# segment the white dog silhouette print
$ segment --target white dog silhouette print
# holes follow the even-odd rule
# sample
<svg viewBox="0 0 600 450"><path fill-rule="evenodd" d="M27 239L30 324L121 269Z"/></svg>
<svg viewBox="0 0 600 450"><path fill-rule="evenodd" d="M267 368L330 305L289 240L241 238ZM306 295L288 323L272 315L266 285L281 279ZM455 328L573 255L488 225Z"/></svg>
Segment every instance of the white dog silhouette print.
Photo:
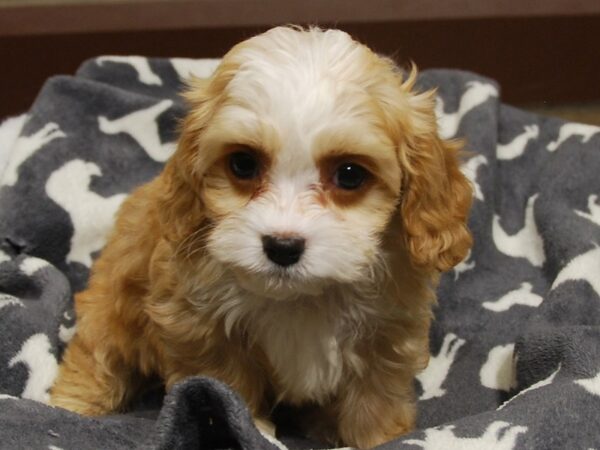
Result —
<svg viewBox="0 0 600 450"><path fill-rule="evenodd" d="M147 58L139 56L104 56L96 58L97 65L103 65L104 62L121 63L130 65L137 73L139 82L149 85L162 85L163 83L160 77L153 72L150 66Z"/></svg>
<svg viewBox="0 0 600 450"><path fill-rule="evenodd" d="M493 221L492 237L497 249L504 254L516 258L520 257L525 258L533 265L537 267L541 267L545 261L544 243L538 231L535 220L534 213L534 207L538 194L536 194L528 199L527 205L525 211L525 222L523 228L518 232L512 235L508 235L504 230L500 224L500 217L494 214Z"/></svg>
<svg viewBox="0 0 600 450"><path fill-rule="evenodd" d="M552 152L557 150L565 141L574 136L580 136L583 144L587 143L595 134L600 133L600 127L585 124L575 123L567 123L561 126L557 140L553 141L548 144L547 149Z"/></svg>
<svg viewBox="0 0 600 450"><path fill-rule="evenodd" d="M493 348L489 351L487 359L480 370L480 381L482 385L488 388L498 390L509 391L516 386L516 382L515 365L513 357L514 351L514 344L508 344L506 345L500 345Z"/></svg>
<svg viewBox="0 0 600 450"><path fill-rule="evenodd" d="M439 130L439 134L442 138L447 139L454 137L456 134L463 118L468 112L487 101L489 98L498 96L498 90L493 85L476 81L471 81L466 84L467 90L462 94L457 112L451 113L444 113L444 101L439 97L437 97L435 110L438 121Z"/></svg>
<svg viewBox="0 0 600 450"><path fill-rule="evenodd" d="M125 198L126 194L119 194L106 198L88 189L93 176L101 176L101 170L96 164L85 162L81 160L72 160L51 174L46 184L46 192L49 197L69 213L74 228L70 251L67 257L67 262L78 262L89 267L93 263L91 254L102 249L105 243L107 234L113 225L115 213Z"/></svg>
<svg viewBox="0 0 600 450"><path fill-rule="evenodd" d="M447 392L442 387L449 373L458 351L465 343L465 341L452 333L448 333L444 338L442 345L439 352L436 356L431 356L429 363L426 369L419 373L416 377L422 386L423 392L419 399L424 400L442 396Z"/></svg>
<svg viewBox="0 0 600 450"><path fill-rule="evenodd" d="M490 424L482 436L473 438L469 437L457 437L453 432L456 426L450 425L437 428L432 428L425 430L425 440L412 439L404 441L404 443L419 446L424 450L483 450L487 449L502 450L511 450L515 448L516 442L519 435L527 432L528 428L523 426L514 426L507 422L501 421L495 421Z"/></svg>
<svg viewBox="0 0 600 450"><path fill-rule="evenodd" d="M527 282L523 282L519 288L511 291L494 301L488 301L483 303L482 306L490 311L499 312L507 311L507 310L516 305L521 305L533 307L537 307L542 303L543 299L542 297L532 292L533 285Z"/></svg>
<svg viewBox="0 0 600 450"><path fill-rule="evenodd" d="M66 137L66 135L55 122L50 122L33 134L28 136L20 136L15 142L12 154L7 164L2 181L3 185L14 186L18 179L18 169L20 165L37 151L53 140Z"/></svg>
<svg viewBox="0 0 600 450"><path fill-rule="evenodd" d="M158 162L164 162L171 156L177 145L173 142L165 143L161 143L159 128L156 120L159 116L170 108L174 103L170 100L164 100L146 109L139 110L114 120L110 120L103 116L99 116L98 121L100 130L107 134L112 134L125 133L130 135L146 152L152 159Z"/></svg>
<svg viewBox="0 0 600 450"><path fill-rule="evenodd" d="M496 153L498 160L511 160L517 158L523 154L527 145L531 139L536 139L539 135L539 127L535 125L524 126L524 132L516 137L510 142L506 144L498 144Z"/></svg>
<svg viewBox="0 0 600 450"><path fill-rule="evenodd" d="M32 336L23 344L20 351L9 362L9 367L12 367L19 363L23 363L27 366L29 374L25 388L20 397L47 403L49 400L49 396L48 391L52 385L58 372L58 364L55 357L51 352L51 345L47 335L40 333Z"/></svg>

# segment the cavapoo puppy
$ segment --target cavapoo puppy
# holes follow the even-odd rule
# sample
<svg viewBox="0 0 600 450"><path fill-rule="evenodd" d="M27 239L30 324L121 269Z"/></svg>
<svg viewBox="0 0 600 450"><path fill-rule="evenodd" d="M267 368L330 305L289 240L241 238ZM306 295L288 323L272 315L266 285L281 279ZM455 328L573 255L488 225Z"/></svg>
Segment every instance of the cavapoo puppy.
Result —
<svg viewBox="0 0 600 450"><path fill-rule="evenodd" d="M106 414L123 409L147 377L159 375L168 389L187 376L211 376L228 384L242 396L258 423L265 425L275 403L310 406L316 430L333 443L369 448L412 430L415 420L414 375L428 364L428 334L435 287L441 271L448 270L464 258L472 243L466 222L473 192L458 167L459 144L442 140L437 134L433 92L413 93L416 70L405 77L390 60L378 56L342 31L279 27L235 45L209 79L192 81L185 96L190 109L182 124L179 146L159 177L136 190L123 205L108 243L93 267L88 289L76 296L77 332L67 348L51 398L52 404L86 415Z"/></svg>

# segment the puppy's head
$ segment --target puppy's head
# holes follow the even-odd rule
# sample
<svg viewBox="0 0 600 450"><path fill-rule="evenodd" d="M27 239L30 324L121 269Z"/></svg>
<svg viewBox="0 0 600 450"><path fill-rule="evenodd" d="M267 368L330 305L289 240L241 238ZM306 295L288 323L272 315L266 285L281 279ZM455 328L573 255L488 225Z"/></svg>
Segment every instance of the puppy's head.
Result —
<svg viewBox="0 0 600 450"><path fill-rule="evenodd" d="M465 257L471 241L465 222L471 198L470 186L457 167L457 146L439 139L433 109L433 93L417 94L411 92L415 78L414 70L406 80L390 61L382 59L342 31L300 30L281 26L239 44L228 53L210 80L195 81L186 94L191 110L183 125L179 148L164 172L168 187L161 210L167 237L177 247L202 230L202 242L196 243L207 255L231 270L245 289L274 298L317 293L331 283L351 283L369 279L386 258L386 251L403 251L409 255L413 269L431 272L448 269ZM392 237L392 249L381 246L385 236Z"/></svg>

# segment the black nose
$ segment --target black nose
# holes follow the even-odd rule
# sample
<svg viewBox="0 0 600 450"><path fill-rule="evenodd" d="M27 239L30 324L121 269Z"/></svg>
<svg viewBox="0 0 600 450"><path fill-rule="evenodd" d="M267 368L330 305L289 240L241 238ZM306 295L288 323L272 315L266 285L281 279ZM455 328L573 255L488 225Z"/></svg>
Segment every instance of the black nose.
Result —
<svg viewBox="0 0 600 450"><path fill-rule="evenodd" d="M273 262L281 266L286 267L298 262L305 248L305 239L298 237L281 237L270 235L266 235L262 237L263 249L268 258Z"/></svg>

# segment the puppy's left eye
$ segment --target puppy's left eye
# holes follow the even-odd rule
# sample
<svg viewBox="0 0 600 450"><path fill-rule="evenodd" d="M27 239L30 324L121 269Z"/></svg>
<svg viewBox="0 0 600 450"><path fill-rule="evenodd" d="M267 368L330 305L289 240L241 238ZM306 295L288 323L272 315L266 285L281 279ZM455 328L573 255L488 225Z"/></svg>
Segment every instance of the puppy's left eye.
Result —
<svg viewBox="0 0 600 450"><path fill-rule="evenodd" d="M367 177L369 172L363 167L354 163L342 163L336 170L333 177L333 181L336 186L345 190L355 190L362 186Z"/></svg>
<svg viewBox="0 0 600 450"><path fill-rule="evenodd" d="M236 152L230 155L229 162L229 166L234 176L243 180L248 180L256 178L259 175L260 167L259 161L255 155L246 151L239 151L241 152Z"/></svg>

